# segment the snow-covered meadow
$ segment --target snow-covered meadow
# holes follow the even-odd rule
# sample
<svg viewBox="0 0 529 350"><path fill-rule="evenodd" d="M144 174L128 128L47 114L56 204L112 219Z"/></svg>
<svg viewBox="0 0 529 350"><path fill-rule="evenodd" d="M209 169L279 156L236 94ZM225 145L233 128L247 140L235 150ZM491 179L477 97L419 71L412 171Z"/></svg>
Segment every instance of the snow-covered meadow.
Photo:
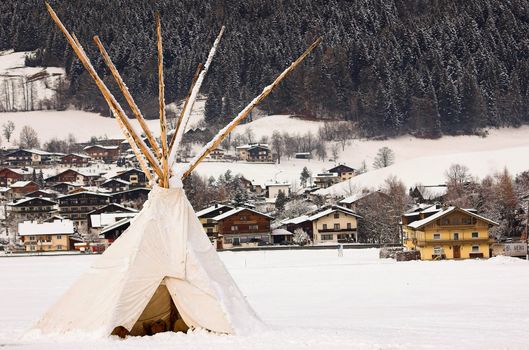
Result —
<svg viewBox="0 0 529 350"><path fill-rule="evenodd" d="M360 250L345 250L342 258L335 250L295 251L222 252L220 255L247 298L268 326L268 330L248 336L221 336L199 331L189 334L162 333L153 337L121 339L113 338L94 339L85 334L61 336L44 336L27 330L42 314L98 256L85 256L0 258L0 349L141 349L145 348L168 349L462 349L526 349L529 345L529 262L509 258L495 258L488 260L425 262L396 262L392 260L379 260L377 249Z"/></svg>

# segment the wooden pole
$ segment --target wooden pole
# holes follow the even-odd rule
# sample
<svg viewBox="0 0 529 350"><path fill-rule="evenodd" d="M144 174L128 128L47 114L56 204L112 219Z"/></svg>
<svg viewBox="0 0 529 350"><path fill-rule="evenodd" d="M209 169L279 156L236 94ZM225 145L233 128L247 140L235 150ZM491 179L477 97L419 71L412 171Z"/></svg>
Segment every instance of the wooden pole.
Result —
<svg viewBox="0 0 529 350"><path fill-rule="evenodd" d="M126 138L130 145L133 152L138 160L140 167L145 174L151 184L153 177L150 170L145 162L143 155L141 153L134 142L131 135L126 130L121 121L121 119L117 118L116 119L118 123L122 129Z"/></svg>
<svg viewBox="0 0 529 350"><path fill-rule="evenodd" d="M128 104L143 130L153 149L159 160L161 157L161 150L158 145L139 108L132 97L128 88L124 82L119 72L116 68L111 59L108 53L101 42L98 36L94 36L93 39L99 50L106 64L113 76L117 84L124 96Z"/></svg>
<svg viewBox="0 0 529 350"><path fill-rule="evenodd" d="M224 128L205 146L191 162L183 172L182 178L186 178L209 153L217 148L225 137L243 120L247 117L252 110L273 91L273 89L295 69L322 41L321 36L300 56L286 69L275 79L273 83L264 88L261 94L259 95L249 104Z"/></svg>
<svg viewBox="0 0 529 350"><path fill-rule="evenodd" d="M220 31L209 52L208 57L204 65L204 67L200 73L190 95L189 102L185 109L183 111L182 124L177 133L176 134L174 143L169 155L168 162L171 168L176 158L176 152L178 148L183 137L183 133L185 132L185 127L187 124L197 96L203 81L207 73L217 49L226 27L222 26Z"/></svg>
<svg viewBox="0 0 529 350"><path fill-rule="evenodd" d="M163 177L162 171L155 157L140 137L139 137L130 123L125 113L96 72L84 50L77 40L72 37L49 4L46 3L47 10L54 21L63 33L72 47L74 51L95 82L116 118L120 118L123 125L147 160L150 164L156 174L161 178Z"/></svg>
<svg viewBox="0 0 529 350"><path fill-rule="evenodd" d="M175 139L176 139L176 135L179 129L183 119L184 115L184 113L188 105L192 91L195 85L202 68L202 64L198 64L197 68L190 87L180 114L176 124L175 126L174 133L171 139L169 146L169 151L171 151L174 145Z"/></svg>
<svg viewBox="0 0 529 350"><path fill-rule="evenodd" d="M159 97L159 109L161 137L162 153L162 163L163 177L161 182L163 187L169 188L169 178L168 155L167 134L166 130L165 109L164 84L163 69L163 54L162 39L160 17L159 13L156 13L155 20L156 24L157 40L158 62Z"/></svg>

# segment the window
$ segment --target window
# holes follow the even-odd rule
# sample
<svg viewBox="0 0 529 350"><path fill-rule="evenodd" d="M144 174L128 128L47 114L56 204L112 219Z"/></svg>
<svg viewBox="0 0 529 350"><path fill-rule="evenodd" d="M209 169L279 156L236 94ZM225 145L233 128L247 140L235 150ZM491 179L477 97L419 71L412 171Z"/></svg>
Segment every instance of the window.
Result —
<svg viewBox="0 0 529 350"><path fill-rule="evenodd" d="M57 235L56 237L58 240L62 239L62 236L61 235Z"/></svg>
<svg viewBox="0 0 529 350"><path fill-rule="evenodd" d="M454 233L453 236L454 241L455 240L459 240L459 233Z"/></svg>
<svg viewBox="0 0 529 350"><path fill-rule="evenodd" d="M339 223L335 223L334 226L334 230L340 230L340 224Z"/></svg>
<svg viewBox="0 0 529 350"><path fill-rule="evenodd" d="M323 224L323 225L322 229L325 230L327 230L327 224Z"/></svg>
<svg viewBox="0 0 529 350"><path fill-rule="evenodd" d="M232 225L231 227L231 231L238 231L238 225Z"/></svg>
<svg viewBox="0 0 529 350"><path fill-rule="evenodd" d="M249 225L249 229L252 231L257 231L258 229L258 225L256 224L252 225Z"/></svg>
<svg viewBox="0 0 529 350"><path fill-rule="evenodd" d="M448 225L449 223L449 219L447 218L443 218L441 221L441 225Z"/></svg>
<svg viewBox="0 0 529 350"><path fill-rule="evenodd" d="M323 234L325 235L321 235L321 239L322 241L329 240L333 240L333 235L331 234Z"/></svg>
<svg viewBox="0 0 529 350"><path fill-rule="evenodd" d="M466 217L462 219L463 224L468 225L469 225L473 222L471 222L471 218L470 217Z"/></svg>
<svg viewBox="0 0 529 350"><path fill-rule="evenodd" d="M337 219L339 218L339 213L334 213L334 218Z"/></svg>
<svg viewBox="0 0 529 350"><path fill-rule="evenodd" d="M211 228L207 228L207 233L209 234L213 233L213 229Z"/></svg>
<svg viewBox="0 0 529 350"><path fill-rule="evenodd" d="M434 247L434 255L440 255L444 254L444 251L442 247L440 246L436 246L438 247Z"/></svg>
<svg viewBox="0 0 529 350"><path fill-rule="evenodd" d="M472 248L472 253L477 253L481 250L480 249L479 245L473 245Z"/></svg>
<svg viewBox="0 0 529 350"><path fill-rule="evenodd" d="M472 238L474 239L479 238L479 232L472 232Z"/></svg>
<svg viewBox="0 0 529 350"><path fill-rule="evenodd" d="M57 245L57 250L62 250L62 248L63 250L62 245Z"/></svg>
<svg viewBox="0 0 529 350"><path fill-rule="evenodd" d="M440 234L439 233L435 233L433 236L433 239L436 240L440 240Z"/></svg>
<svg viewBox="0 0 529 350"><path fill-rule="evenodd" d="M348 230L352 229L352 224L351 223L347 223L347 229L350 229Z"/></svg>
<svg viewBox="0 0 529 350"><path fill-rule="evenodd" d="M240 221L246 221L247 220L247 216L240 216Z"/></svg>

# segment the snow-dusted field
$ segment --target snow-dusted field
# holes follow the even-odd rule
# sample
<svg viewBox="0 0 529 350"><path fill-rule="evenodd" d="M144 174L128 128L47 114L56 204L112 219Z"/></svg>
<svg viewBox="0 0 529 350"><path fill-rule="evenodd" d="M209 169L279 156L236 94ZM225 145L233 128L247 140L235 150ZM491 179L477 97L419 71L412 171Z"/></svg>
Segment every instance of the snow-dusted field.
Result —
<svg viewBox="0 0 529 350"><path fill-rule="evenodd" d="M38 318L97 257L83 256L0 258L0 348L17 349L292 349L529 349L529 264L525 261L508 258L495 258L487 261L397 262L390 260L379 260L377 249L364 250L346 250L341 259L334 250L321 251L222 252L221 257L253 306L269 327L267 331L249 336L220 336L199 331L187 335L170 333L159 334L153 337L121 339L111 338L93 339L83 334L47 337L27 331Z"/></svg>

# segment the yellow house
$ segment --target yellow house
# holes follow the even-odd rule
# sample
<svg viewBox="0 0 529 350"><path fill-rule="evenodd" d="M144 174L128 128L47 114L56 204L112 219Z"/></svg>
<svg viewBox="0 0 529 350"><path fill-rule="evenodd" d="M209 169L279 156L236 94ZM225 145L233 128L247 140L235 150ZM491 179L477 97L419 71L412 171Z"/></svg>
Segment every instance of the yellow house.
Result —
<svg viewBox="0 0 529 350"><path fill-rule="evenodd" d="M69 237L74 234L73 220L56 220L55 221L42 223L27 221L18 224L18 231L22 242L28 252L47 251L63 251L70 250L72 245Z"/></svg>
<svg viewBox="0 0 529 350"><path fill-rule="evenodd" d="M434 214L415 221L409 222L409 214L403 217L403 235L404 245L407 249L420 251L421 260L454 259L483 258L490 258L489 228L499 225L495 222L471 211L452 206L446 209L429 209L429 212Z"/></svg>

